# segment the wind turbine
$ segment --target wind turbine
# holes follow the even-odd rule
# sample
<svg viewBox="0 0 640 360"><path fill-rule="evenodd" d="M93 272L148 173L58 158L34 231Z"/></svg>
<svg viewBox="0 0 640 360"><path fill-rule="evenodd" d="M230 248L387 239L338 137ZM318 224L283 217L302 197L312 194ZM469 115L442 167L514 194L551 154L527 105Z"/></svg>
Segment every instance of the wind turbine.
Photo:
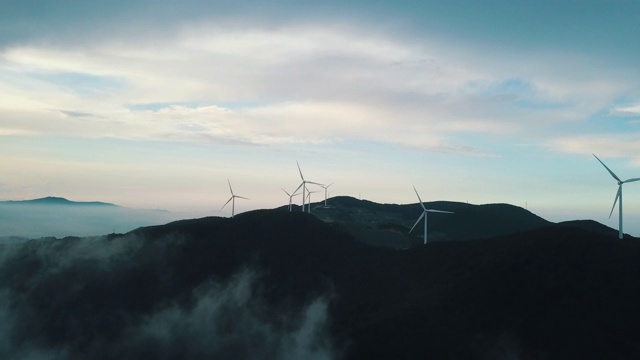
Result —
<svg viewBox="0 0 640 360"><path fill-rule="evenodd" d="M327 205L327 191L329 187L334 183L332 182L331 184L325 186L323 185L320 186L324 189L325 200L324 201L324 206L326 209Z"/></svg>
<svg viewBox="0 0 640 360"><path fill-rule="evenodd" d="M308 210L309 214L311 211L311 194L313 193L317 193L320 191L311 191L307 189L307 198Z"/></svg>
<svg viewBox="0 0 640 360"><path fill-rule="evenodd" d="M427 209L421 199L414 185L414 190L420 202L420 204L423 210L423 212L409 232L410 233L418 224L422 219L424 216L424 244L428 243L427 242L427 213L429 212L440 213L446 213L453 214L453 212L438 210L431 209Z"/></svg>
<svg viewBox="0 0 640 360"><path fill-rule="evenodd" d="M619 239L623 239L623 221L622 198L622 185L625 183L639 181L640 178L633 178L622 181L618 176L614 173L594 154L592 154L605 168L612 176L618 183L618 189L616 197L612 208L609 217L610 219L615 208L617 202L619 206Z"/></svg>
<svg viewBox="0 0 640 360"><path fill-rule="evenodd" d="M229 199L223 206L220 210L222 210L230 201L232 204L232 212L231 217L233 218L235 214L235 199L238 198L242 199L249 200L248 198L240 196L234 194L229 180L228 181L229 187L231 195L231 196Z"/></svg>
<svg viewBox="0 0 640 360"><path fill-rule="evenodd" d="M287 191L282 188L281 188L289 197L289 209L290 213L292 210L292 198L295 196L300 195L300 193L294 192L293 194L289 194Z"/></svg>
<svg viewBox="0 0 640 360"><path fill-rule="evenodd" d="M302 192L303 198L302 210L304 213L305 209L305 203L307 197L305 193L309 190L306 188L306 184L312 184L322 186L324 185L315 182L307 181L305 180L300 168L299 164L296 160L296 162L302 182L294 192L294 193L298 191L301 187L303 191L303 194Z"/></svg>

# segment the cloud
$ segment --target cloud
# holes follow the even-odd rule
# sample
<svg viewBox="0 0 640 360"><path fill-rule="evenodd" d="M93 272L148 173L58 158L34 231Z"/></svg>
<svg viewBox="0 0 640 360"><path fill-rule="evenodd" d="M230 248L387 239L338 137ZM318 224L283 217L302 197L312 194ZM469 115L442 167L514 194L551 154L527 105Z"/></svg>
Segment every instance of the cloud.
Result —
<svg viewBox="0 0 640 360"><path fill-rule="evenodd" d="M640 153L640 133L635 132L633 133L607 133L592 135L575 136L559 137L547 143L550 148L558 151L575 154L582 154L589 155L593 153L602 158L611 157L622 157L630 159L630 164L636 167L640 167L640 155L635 155Z"/></svg>
<svg viewBox="0 0 640 360"><path fill-rule="evenodd" d="M85 112L74 111L64 110L58 110L58 111L62 117L68 117L85 118L96 117L96 115L91 113Z"/></svg>
<svg viewBox="0 0 640 360"><path fill-rule="evenodd" d="M613 116L632 117L636 117L640 116L640 104L636 105L628 106L622 106L616 107L610 110L609 114Z"/></svg>
<svg viewBox="0 0 640 360"><path fill-rule="evenodd" d="M293 322L279 325L264 320L274 317L259 310L260 303L252 298L256 295L253 289L258 279L255 273L246 271L234 275L226 285L209 284L195 290L195 303L187 308L177 305L164 309L148 318L137 328L128 330L126 337L138 347L154 344L155 357L161 359L179 357L189 359L193 358L276 359L333 359L331 346L324 337L327 315L327 299L318 298L304 309Z"/></svg>
<svg viewBox="0 0 640 360"><path fill-rule="evenodd" d="M117 206L99 206L83 205L79 206L67 205L43 205L11 203L0 203L0 237L9 236L14 236L32 239L48 236L87 236L117 232L127 232L142 226L158 225L176 220L179 215L165 211L160 211L124 208ZM0 195L4 189L0 185Z"/></svg>
<svg viewBox="0 0 640 360"><path fill-rule="evenodd" d="M380 30L358 23L351 25L335 22L286 23L276 26L236 24L229 20L220 25L203 19L187 25L175 26L161 37L114 36L97 38L91 43L53 45L30 43L8 47L1 55L0 73L10 73L9 81L0 86L12 99L0 100L0 114L13 113L0 123L0 131L91 137L209 142L219 144L262 145L300 144L331 144L344 141L369 141L426 150L467 153L481 151L463 135L470 134L505 137L543 135L558 124L583 120L604 107L625 87L606 78L585 80L578 74L590 72L589 64L575 63L568 70L560 71L561 65L576 59L545 53L534 57L511 55L512 59L506 66L502 53L481 52L480 47L461 48L436 37L414 38ZM60 109L68 118L55 120L55 127L44 109ZM136 109L145 104L165 104L159 108L142 111Z"/></svg>

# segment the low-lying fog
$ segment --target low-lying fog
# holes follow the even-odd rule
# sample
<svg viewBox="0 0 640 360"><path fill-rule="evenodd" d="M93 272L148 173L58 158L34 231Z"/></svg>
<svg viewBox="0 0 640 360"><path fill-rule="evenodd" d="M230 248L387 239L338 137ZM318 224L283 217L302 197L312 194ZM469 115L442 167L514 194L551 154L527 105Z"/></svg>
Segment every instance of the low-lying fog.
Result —
<svg viewBox="0 0 640 360"><path fill-rule="evenodd" d="M182 257L193 242L179 236L172 236L149 239L130 234L112 239L101 237L74 239L40 239L22 243L0 245L0 359L64 360L69 359L220 359L329 360L336 356L327 330L328 298L320 296L301 307L284 311L271 305L261 295L265 288L260 272L249 268L240 269L232 275L224 277L207 267L208 276L200 278L188 274L192 267ZM198 253L189 256L207 258L210 254Z"/></svg>
<svg viewBox="0 0 640 360"><path fill-rule="evenodd" d="M111 233L124 233L142 226L156 225L178 220L179 215L168 211L156 210L133 209L110 205L58 205L50 204L42 205L34 204L0 203L0 242L5 242L19 241L21 237L28 239L45 237L88 236L101 235Z"/></svg>

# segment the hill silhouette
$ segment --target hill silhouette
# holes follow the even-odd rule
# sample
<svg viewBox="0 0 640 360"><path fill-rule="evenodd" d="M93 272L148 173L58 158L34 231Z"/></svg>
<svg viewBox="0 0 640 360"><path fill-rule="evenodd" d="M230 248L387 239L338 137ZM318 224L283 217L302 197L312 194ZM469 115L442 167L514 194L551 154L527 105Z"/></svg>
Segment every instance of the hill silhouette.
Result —
<svg viewBox="0 0 640 360"><path fill-rule="evenodd" d="M325 221L340 224L358 239L371 245L402 249L421 244L423 233L421 226L409 234L408 232L422 213L422 209L419 203L401 205L395 204L381 204L346 196L340 196L329 199L329 207L324 207L324 202L312 204L313 214ZM429 241L435 241L484 239L538 228L551 225L552 223L522 208L507 204L494 204L474 205L466 203L443 201L425 202L425 207L454 212L453 214L430 213L428 217ZM293 209L300 211L300 206ZM288 207L282 207L283 211Z"/></svg>
<svg viewBox="0 0 640 360"><path fill-rule="evenodd" d="M558 223L558 225L565 226L575 227L583 229L588 231L606 236L617 237L619 234L618 230L609 227L593 220L572 220ZM634 238L627 234L623 234L625 238Z"/></svg>
<svg viewBox="0 0 640 360"><path fill-rule="evenodd" d="M82 202L72 201L65 198L49 196L49 197L27 200L18 200L0 201L0 204L19 205L41 205L74 206L111 206L116 207L117 205L109 203L95 201L89 202Z"/></svg>
<svg viewBox="0 0 640 360"><path fill-rule="evenodd" d="M401 251L365 245L343 230L343 225L321 221L309 214L266 210L243 213L231 219L211 218L178 221L166 225L141 228L127 234L96 238L42 239L21 244L0 246L1 331L6 335L0 345L0 356L7 359L16 354L85 359L202 359L281 359L300 358L349 359L495 359L506 358L539 359L603 358L632 359L640 357L640 347L636 338L640 325L639 242L635 239L618 239L564 223L482 240L435 242Z"/></svg>

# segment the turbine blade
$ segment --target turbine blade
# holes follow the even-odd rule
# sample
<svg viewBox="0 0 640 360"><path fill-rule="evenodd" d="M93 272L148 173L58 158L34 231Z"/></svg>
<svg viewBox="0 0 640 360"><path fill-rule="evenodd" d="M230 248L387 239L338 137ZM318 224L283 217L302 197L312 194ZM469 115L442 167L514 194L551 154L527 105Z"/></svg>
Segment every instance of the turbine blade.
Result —
<svg viewBox="0 0 640 360"><path fill-rule="evenodd" d="M297 166L300 174L301 178L303 181L304 183L304 178L299 165L298 161L296 161Z"/></svg>
<svg viewBox="0 0 640 360"><path fill-rule="evenodd" d="M623 183L633 182L638 181L640 181L640 178L634 178L630 179L623 181Z"/></svg>
<svg viewBox="0 0 640 360"><path fill-rule="evenodd" d="M454 213L454 212L438 210L430 209L425 210L428 212L441 213L455 214Z"/></svg>
<svg viewBox="0 0 640 360"><path fill-rule="evenodd" d="M620 196L621 196L622 186L623 185L619 185L619 186L616 197L615 198L613 206L611 210L609 218L611 218L613 212Z"/></svg>
<svg viewBox="0 0 640 360"><path fill-rule="evenodd" d="M220 210L224 209L224 208L228 203L232 201L233 197L233 195L230 199L229 197L229 200L222 206Z"/></svg>
<svg viewBox="0 0 640 360"><path fill-rule="evenodd" d="M317 185L323 187L324 187L324 185L319 183L308 181L306 181L306 183L311 184Z"/></svg>
<svg viewBox="0 0 640 360"><path fill-rule="evenodd" d="M411 232L418 224L423 218L425 216L425 212L423 212L416 222L410 230L409 233L411 233Z"/></svg>
<svg viewBox="0 0 640 360"><path fill-rule="evenodd" d="M286 194L290 197L293 196L287 192L287 191L282 188L281 188L285 193Z"/></svg>
<svg viewBox="0 0 640 360"><path fill-rule="evenodd" d="M322 188L326 190L327 189L332 185L333 185L333 182L328 185L320 185Z"/></svg>
<svg viewBox="0 0 640 360"><path fill-rule="evenodd" d="M424 205L414 185L413 187L415 192L420 202L420 204L424 211L426 211L427 210Z"/></svg>
<svg viewBox="0 0 640 360"><path fill-rule="evenodd" d="M612 176L612 177L618 181L622 182L619 177L608 168L595 154L592 154L606 169Z"/></svg>
<svg viewBox="0 0 640 360"><path fill-rule="evenodd" d="M294 190L294 194L298 192L298 189L299 191L301 187L302 188L304 184L304 182L302 183Z"/></svg>
<svg viewBox="0 0 640 360"><path fill-rule="evenodd" d="M249 198L244 197L235 195L234 197L237 198L241 199L250 200Z"/></svg>
<svg viewBox="0 0 640 360"><path fill-rule="evenodd" d="M233 191L231 186L230 183L229 179L228 178L228 183L231 195L232 194L233 196Z"/></svg>

